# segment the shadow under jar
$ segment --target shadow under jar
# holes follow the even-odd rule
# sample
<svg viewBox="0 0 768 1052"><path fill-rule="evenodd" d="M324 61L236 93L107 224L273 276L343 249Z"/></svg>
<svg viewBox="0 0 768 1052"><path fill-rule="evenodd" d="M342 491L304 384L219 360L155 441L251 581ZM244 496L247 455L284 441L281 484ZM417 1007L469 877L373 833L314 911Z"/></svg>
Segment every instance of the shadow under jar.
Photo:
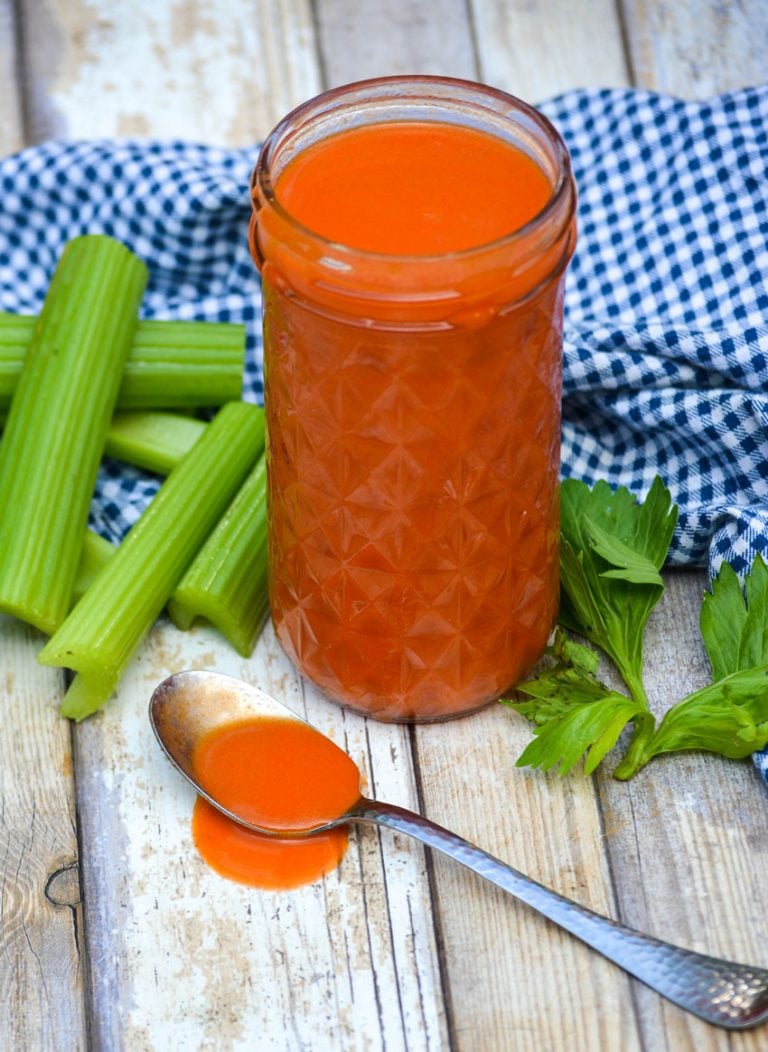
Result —
<svg viewBox="0 0 768 1052"><path fill-rule="evenodd" d="M294 110L274 129L263 146L252 180L251 248L263 278L271 610L277 637L297 668L333 699L373 718L392 721L435 721L479 709L519 680L539 658L555 620L558 603L558 501L563 293L564 273L575 244L575 194L566 148L549 122L529 106L487 86L445 78L400 77L361 82L327 92Z"/></svg>

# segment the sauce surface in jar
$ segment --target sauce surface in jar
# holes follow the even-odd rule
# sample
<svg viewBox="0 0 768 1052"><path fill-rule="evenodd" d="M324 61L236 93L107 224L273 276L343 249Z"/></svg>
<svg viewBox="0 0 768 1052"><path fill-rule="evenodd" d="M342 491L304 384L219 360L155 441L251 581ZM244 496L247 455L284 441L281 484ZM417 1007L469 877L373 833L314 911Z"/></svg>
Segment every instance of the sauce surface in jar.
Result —
<svg viewBox="0 0 768 1052"><path fill-rule="evenodd" d="M553 192L545 174L532 158L507 142L472 128L431 122L404 122L362 127L339 133L308 148L280 174L275 191L282 206L301 224L331 241L369 252L397 255L438 255L481 246L522 227L544 207ZM467 186L473 186L472 196L465 194Z"/></svg>
<svg viewBox="0 0 768 1052"><path fill-rule="evenodd" d="M193 758L195 776L208 793L231 811L261 827L284 833L309 828L340 817L359 797L360 772L349 756L323 735L297 719L261 718L226 725L209 733L200 741ZM284 839L253 832L233 822L199 796L193 813L193 839L203 859L223 877L269 890L286 890L318 879L339 864L347 848L348 832L343 826L300 839Z"/></svg>
<svg viewBox="0 0 768 1052"><path fill-rule="evenodd" d="M541 220L554 195L553 181L530 153L499 136L457 123L427 120L373 123L345 129L295 150L265 194L255 177L252 246L263 276L270 530L270 599L278 639L302 672L335 700L381 720L439 720L478 709L521 678L539 657L554 622L558 603L558 505L563 271L572 247L572 207L553 232Z"/></svg>

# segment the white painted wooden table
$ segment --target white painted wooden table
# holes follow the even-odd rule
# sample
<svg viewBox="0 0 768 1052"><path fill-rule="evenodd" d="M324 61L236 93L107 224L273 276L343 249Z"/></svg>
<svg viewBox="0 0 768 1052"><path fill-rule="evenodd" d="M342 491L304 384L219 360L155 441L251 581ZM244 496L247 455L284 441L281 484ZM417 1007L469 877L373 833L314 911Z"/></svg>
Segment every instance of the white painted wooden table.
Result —
<svg viewBox="0 0 768 1052"><path fill-rule="evenodd" d="M584 1050L750 1050L768 1048L768 1031L729 1035L686 1016L556 929L464 871L394 836L359 831L338 873L294 893L266 894L221 881L196 858L188 829L193 796L170 771L151 740L144 709L156 681L182 667L209 666L243 676L273 693L335 738L361 764L372 793L421 810L566 894L635 926L696 949L767 965L768 799L750 766L692 754L664 760L626 786L605 776L559 780L513 767L529 731L499 706L454 724L413 729L367 723L324 702L296 676L266 630L251 661L240 660L207 629L183 635L162 622L133 663L116 698L101 715L74 729L56 715L64 678L34 661L41 640L34 630L0 619L2 719L0 726L0 931L0 1048L7 1050L335 1049ZM636 84L693 98L767 79L768 9L763 0L438 0L131 0L0 0L0 152L55 136L178 136L231 144L255 143L288 108L328 85L391 72L433 72L486 80L532 101L575 86ZM659 710L707 678L695 620L703 575L675 574L651 629L647 679Z"/></svg>

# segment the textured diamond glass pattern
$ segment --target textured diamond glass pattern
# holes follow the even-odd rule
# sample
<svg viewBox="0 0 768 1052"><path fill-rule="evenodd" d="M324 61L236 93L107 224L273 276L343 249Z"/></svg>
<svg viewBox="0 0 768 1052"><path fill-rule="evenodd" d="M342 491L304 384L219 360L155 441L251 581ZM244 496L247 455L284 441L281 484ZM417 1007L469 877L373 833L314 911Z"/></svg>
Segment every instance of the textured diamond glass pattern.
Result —
<svg viewBox="0 0 768 1052"><path fill-rule="evenodd" d="M567 152L555 129L531 107L493 88L447 77L382 78L336 88L292 111L266 139L252 178L251 250L263 280L271 609L278 638L299 669L334 700L383 720L438 720L460 715L487 704L520 679L538 658L554 623L558 600L558 509L563 281L575 240L575 192ZM492 240L474 247L472 240L490 219L497 224Z"/></svg>
<svg viewBox="0 0 768 1052"><path fill-rule="evenodd" d="M438 719L482 706L521 677L540 654L556 615L560 380L560 283L550 284L532 300L475 329L447 328L417 333L360 329L360 342L338 339L339 320L311 313L298 300L265 284L267 340L266 399L269 435L271 603L280 643L305 674L335 699L383 719Z"/></svg>

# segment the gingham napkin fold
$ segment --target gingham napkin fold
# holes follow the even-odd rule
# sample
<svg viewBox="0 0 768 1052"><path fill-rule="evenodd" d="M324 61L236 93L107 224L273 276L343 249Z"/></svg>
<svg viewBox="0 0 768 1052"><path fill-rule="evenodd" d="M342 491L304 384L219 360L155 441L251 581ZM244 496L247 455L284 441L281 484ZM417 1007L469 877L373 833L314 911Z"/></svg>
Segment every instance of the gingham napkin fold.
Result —
<svg viewBox="0 0 768 1052"><path fill-rule="evenodd" d="M579 193L579 243L568 277L564 356L563 473L593 482L602 477L643 494L658 471L681 509L669 564L707 566L712 574L725 559L743 573L757 552L768 552L768 86L734 92L700 104L632 90L596 90L568 93L541 106L568 143ZM248 183L257 148L231 150L179 142L102 141L68 143L52 141L0 160L0 310L37 313L63 244L81 233L105 232L123 241L149 265L150 279L142 310L145 316L239 321L248 326L245 398L259 401L262 394L259 282L245 242L249 214ZM104 461L91 510L91 526L115 541L125 534L158 486L156 480L116 462ZM768 781L768 754L757 759Z"/></svg>

